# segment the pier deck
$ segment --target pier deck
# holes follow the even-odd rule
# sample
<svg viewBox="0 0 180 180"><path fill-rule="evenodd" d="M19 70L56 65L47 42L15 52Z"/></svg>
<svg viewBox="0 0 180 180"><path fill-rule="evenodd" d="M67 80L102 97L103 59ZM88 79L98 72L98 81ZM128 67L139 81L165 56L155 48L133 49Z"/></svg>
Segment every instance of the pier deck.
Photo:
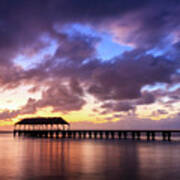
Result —
<svg viewBox="0 0 180 180"><path fill-rule="evenodd" d="M155 140L157 136L161 136L163 141L164 140L171 141L172 136L175 134L177 135L178 133L180 136L180 130L14 130L14 136L18 135L19 136L23 136L45 138L54 138L52 137L59 138L87 138L92 139L90 138L99 139L131 139L136 140L134 139L140 140L142 136L145 136L147 140Z"/></svg>

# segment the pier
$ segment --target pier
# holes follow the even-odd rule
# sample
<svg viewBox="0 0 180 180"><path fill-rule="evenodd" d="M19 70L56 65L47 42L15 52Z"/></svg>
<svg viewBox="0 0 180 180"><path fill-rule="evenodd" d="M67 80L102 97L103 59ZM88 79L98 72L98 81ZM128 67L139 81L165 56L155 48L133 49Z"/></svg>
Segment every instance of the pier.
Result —
<svg viewBox="0 0 180 180"><path fill-rule="evenodd" d="M125 139L140 140L145 137L148 141L153 140L151 141L155 141L157 136L161 136L162 141L171 141L173 135L180 135L180 130L71 130L70 128L70 124L63 119L61 118L32 118L30 119L24 119L20 121L15 124L14 132L14 136L39 137L37 138L65 138L94 139Z"/></svg>

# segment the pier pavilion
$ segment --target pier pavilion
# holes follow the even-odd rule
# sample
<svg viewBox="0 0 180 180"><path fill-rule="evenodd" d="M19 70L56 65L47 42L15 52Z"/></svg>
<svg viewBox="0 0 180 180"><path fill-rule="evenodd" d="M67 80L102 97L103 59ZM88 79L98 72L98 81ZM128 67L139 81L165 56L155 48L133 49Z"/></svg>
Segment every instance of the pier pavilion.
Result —
<svg viewBox="0 0 180 180"><path fill-rule="evenodd" d="M27 118L23 119L15 124L14 130L26 130L28 131L35 130L66 130L70 128L70 124L63 119L64 118L58 117L45 117L47 118L41 117L37 117L39 118Z"/></svg>

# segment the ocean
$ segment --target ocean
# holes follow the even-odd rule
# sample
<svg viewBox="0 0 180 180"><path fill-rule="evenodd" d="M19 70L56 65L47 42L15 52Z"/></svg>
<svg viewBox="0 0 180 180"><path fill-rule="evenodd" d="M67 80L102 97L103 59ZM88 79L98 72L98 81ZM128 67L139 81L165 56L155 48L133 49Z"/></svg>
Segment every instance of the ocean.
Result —
<svg viewBox="0 0 180 180"><path fill-rule="evenodd" d="M0 134L0 180L77 180L117 180L180 180L180 142L174 142L152 141L148 142L145 140L140 141L126 140L116 140L84 139L80 140L76 139L67 139L33 138L15 137L11 134Z"/></svg>

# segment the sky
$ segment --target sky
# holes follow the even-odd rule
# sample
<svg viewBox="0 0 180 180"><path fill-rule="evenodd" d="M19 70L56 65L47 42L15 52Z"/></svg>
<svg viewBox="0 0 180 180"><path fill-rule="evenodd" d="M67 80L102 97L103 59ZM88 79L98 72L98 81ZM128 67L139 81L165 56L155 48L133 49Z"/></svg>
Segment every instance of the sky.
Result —
<svg viewBox="0 0 180 180"><path fill-rule="evenodd" d="M60 116L72 124L72 128L83 129L180 129L180 26L179 22L180 12L180 0L90 0L20 0L0 0L0 7L0 126L0 130L12 129L15 122L26 117L49 116Z"/></svg>

